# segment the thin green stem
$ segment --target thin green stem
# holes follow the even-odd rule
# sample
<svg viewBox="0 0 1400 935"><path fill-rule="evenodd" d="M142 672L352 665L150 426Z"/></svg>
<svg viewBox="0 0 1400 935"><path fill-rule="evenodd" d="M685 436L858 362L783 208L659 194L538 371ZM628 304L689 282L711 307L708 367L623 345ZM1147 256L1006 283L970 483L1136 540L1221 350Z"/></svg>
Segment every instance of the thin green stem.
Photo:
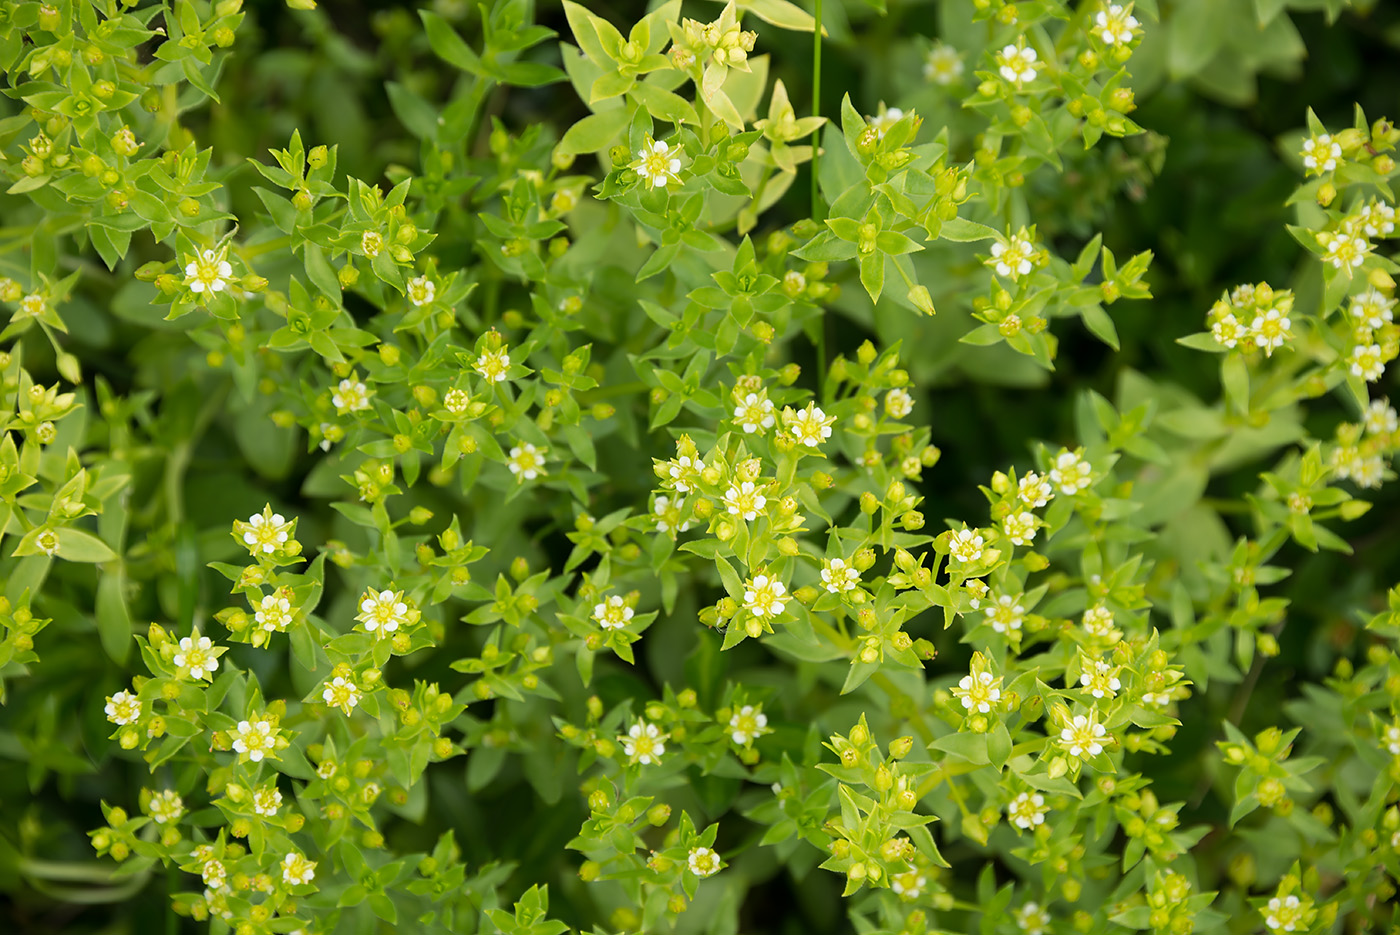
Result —
<svg viewBox="0 0 1400 935"><path fill-rule="evenodd" d="M822 22L822 0L815 0L814 15L814 34L812 86L812 116L818 116L821 112L821 60L823 27ZM811 206L812 218L817 221L823 220L824 212L821 202L819 183L820 136L821 127L813 130L811 165ZM824 349L822 357L824 373Z"/></svg>

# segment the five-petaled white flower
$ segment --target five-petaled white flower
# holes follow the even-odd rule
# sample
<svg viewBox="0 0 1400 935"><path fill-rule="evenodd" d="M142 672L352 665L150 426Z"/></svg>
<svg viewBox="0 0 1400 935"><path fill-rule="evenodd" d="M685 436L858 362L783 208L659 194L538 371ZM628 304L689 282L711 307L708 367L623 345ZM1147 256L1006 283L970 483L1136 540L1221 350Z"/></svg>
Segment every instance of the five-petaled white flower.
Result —
<svg viewBox="0 0 1400 935"><path fill-rule="evenodd" d="M1020 630L1024 621L1025 608L1019 603L1017 598L1003 593L990 602L985 612L987 621L994 631L1000 633L1006 633Z"/></svg>
<svg viewBox="0 0 1400 935"><path fill-rule="evenodd" d="M1365 236L1372 238L1379 238L1388 236L1396 230L1396 209L1392 205L1373 200L1360 209L1355 219L1356 224Z"/></svg>
<svg viewBox="0 0 1400 935"><path fill-rule="evenodd" d="M20 302L20 312L18 317L39 317L47 310L47 302L44 296L36 293L25 295Z"/></svg>
<svg viewBox="0 0 1400 935"><path fill-rule="evenodd" d="M143 704L136 695L129 691L122 690L107 698L104 710L108 720L118 725L122 726L135 722L141 717Z"/></svg>
<svg viewBox="0 0 1400 935"><path fill-rule="evenodd" d="M658 495L655 499L652 510L652 514L658 531L671 534L674 539L676 533L687 531L690 524L688 520L682 519L683 500L675 501L665 495Z"/></svg>
<svg viewBox="0 0 1400 935"><path fill-rule="evenodd" d="M687 860L687 865L691 872L700 877L708 877L719 871L721 864L721 859L715 851L707 847L698 846L690 849Z"/></svg>
<svg viewBox="0 0 1400 935"><path fill-rule="evenodd" d="M744 607L753 615L760 618L775 617L784 612L786 589L783 583L760 573L746 583L744 594Z"/></svg>
<svg viewBox="0 0 1400 935"><path fill-rule="evenodd" d="M316 863L309 860L301 854L296 852L291 852L285 855L281 863L283 880L288 886L298 886L308 884L314 879Z"/></svg>
<svg viewBox="0 0 1400 935"><path fill-rule="evenodd" d="M728 724L731 737L736 744L747 745L760 736L769 732L767 728L767 718L760 708L752 705L744 705L734 712Z"/></svg>
<svg viewBox="0 0 1400 935"><path fill-rule="evenodd" d="M954 47L939 42L927 54L923 68L925 79L945 87L960 79L965 69L961 54Z"/></svg>
<svg viewBox="0 0 1400 935"><path fill-rule="evenodd" d="M322 694L323 699L326 704L340 709L344 714L349 715L352 709L357 706L361 694L358 687L351 681L341 676L337 676L325 684Z"/></svg>
<svg viewBox="0 0 1400 935"><path fill-rule="evenodd" d="M995 56L1000 75L1006 80L1013 83L1020 89L1022 85L1035 79L1038 68L1042 67L1042 63L1038 62L1038 55L1035 49L1026 47L1022 44L1004 46Z"/></svg>
<svg viewBox="0 0 1400 935"><path fill-rule="evenodd" d="M1088 487L1091 481L1093 469L1091 464L1083 458L1079 451L1071 452L1062 448L1055 458L1051 469L1048 474L1050 480L1066 495L1072 495Z"/></svg>
<svg viewBox="0 0 1400 935"><path fill-rule="evenodd" d="M1079 682L1095 699L1113 698L1115 693L1121 689L1121 682L1118 676L1119 668L1101 659L1091 660L1085 658Z"/></svg>
<svg viewBox="0 0 1400 935"><path fill-rule="evenodd" d="M275 750L278 731L269 720L250 715L250 719L239 721L233 733L232 747L240 756L240 760L247 760L260 763L267 755Z"/></svg>
<svg viewBox="0 0 1400 935"><path fill-rule="evenodd" d="M153 821L157 824L172 824L178 821L185 811L182 798L173 790L166 789L152 794L147 809Z"/></svg>
<svg viewBox="0 0 1400 935"><path fill-rule="evenodd" d="M669 466L668 473L674 488L677 492L684 493L689 492L696 483L700 474L705 468L703 461L698 457L693 457L681 454Z"/></svg>
<svg viewBox="0 0 1400 935"><path fill-rule="evenodd" d="M1000 239L991 246L991 256L987 263L997 275L1016 281L1022 276L1030 274L1038 262L1038 254L1033 244L1023 231L1006 239Z"/></svg>
<svg viewBox="0 0 1400 935"><path fill-rule="evenodd" d="M784 412L784 418L794 439L800 444L809 447L816 447L824 440L831 437L835 417L828 417L821 408L810 402L803 410L795 411L787 408Z"/></svg>
<svg viewBox="0 0 1400 935"><path fill-rule="evenodd" d="M216 859L211 859L204 862L201 868L201 876L204 883L207 887L217 890L223 888L227 875L227 871L223 862Z"/></svg>
<svg viewBox="0 0 1400 935"><path fill-rule="evenodd" d="M960 563L969 564L975 562L980 559L983 553L984 539L977 530L965 527L954 532L949 541L949 549L951 557Z"/></svg>
<svg viewBox="0 0 1400 935"><path fill-rule="evenodd" d="M1096 14L1094 32L1106 45L1125 45L1131 42L1139 25L1138 21L1129 11L1119 4L1111 4L1105 9Z"/></svg>
<svg viewBox="0 0 1400 935"><path fill-rule="evenodd" d="M668 738L655 725L639 719L628 731L626 735L619 738L624 754L634 762L644 765L658 764L665 751L664 741Z"/></svg>
<svg viewBox="0 0 1400 935"><path fill-rule="evenodd" d="M890 880L891 890L904 901L912 901L920 896L927 881L927 877L916 869L891 875Z"/></svg>
<svg viewBox="0 0 1400 935"><path fill-rule="evenodd" d="M370 404L369 399L370 391L365 383L351 378L341 379L330 399L340 414L364 410L369 408Z"/></svg>
<svg viewBox="0 0 1400 935"><path fill-rule="evenodd" d="M1027 902L1019 909L1015 911L1014 915L1017 925L1025 935L1043 935L1051 924L1052 920L1049 912L1035 902Z"/></svg>
<svg viewBox="0 0 1400 935"><path fill-rule="evenodd" d="M393 633L410 622L410 607L404 599L404 592L385 589L377 592L372 588L367 590L360 604L360 612L355 619L363 624L366 631L382 637Z"/></svg>
<svg viewBox="0 0 1400 935"><path fill-rule="evenodd" d="M1060 731L1060 742L1071 756L1081 759L1099 755L1103 751L1106 728L1096 720L1097 714L1091 710L1089 715L1075 715L1067 725Z"/></svg>
<svg viewBox="0 0 1400 935"><path fill-rule="evenodd" d="M254 791L252 798L253 809L256 814L266 817L272 817L276 815L282 804L282 795L273 785Z"/></svg>
<svg viewBox="0 0 1400 935"><path fill-rule="evenodd" d="M884 407L887 414L896 419L903 419L911 413L914 403L912 396L905 390L901 388L890 389L884 400Z"/></svg>
<svg viewBox="0 0 1400 935"><path fill-rule="evenodd" d="M185 267L186 286L195 294L213 294L225 290L233 273L232 267L227 261L223 250L217 251L206 249L195 256Z"/></svg>
<svg viewBox="0 0 1400 935"><path fill-rule="evenodd" d="M1393 755L1400 756L1400 723L1387 725L1384 731L1384 738L1387 750Z"/></svg>
<svg viewBox="0 0 1400 935"><path fill-rule="evenodd" d="M1300 155L1308 175L1316 174L1320 175L1335 170L1342 159L1342 149L1339 143L1329 134L1324 133L1310 137L1303 142Z"/></svg>
<svg viewBox="0 0 1400 935"><path fill-rule="evenodd" d="M1380 328L1393 320L1393 311L1397 300L1387 297L1374 287L1351 298L1350 314L1366 327L1373 329Z"/></svg>
<svg viewBox="0 0 1400 935"><path fill-rule="evenodd" d="M1384 435L1393 433L1400 429L1400 413L1384 399L1372 400L1363 414L1362 419L1366 433L1370 435Z"/></svg>
<svg viewBox="0 0 1400 935"><path fill-rule="evenodd" d="M824 560L820 575L821 579L826 590L832 594L847 592L858 586L860 579L860 572L852 565L840 558Z"/></svg>
<svg viewBox="0 0 1400 935"><path fill-rule="evenodd" d="M1049 810L1045 806L1045 799L1041 794L1022 792L1007 805L1007 811L1008 817L1015 826L1024 830L1031 830L1035 827L1044 823L1046 814Z"/></svg>
<svg viewBox="0 0 1400 935"><path fill-rule="evenodd" d="M362 235L360 244L362 252L368 257L373 258L377 257L381 252L383 245L383 238L381 234L375 231L365 231Z"/></svg>
<svg viewBox="0 0 1400 935"><path fill-rule="evenodd" d="M271 554L277 551L288 542L292 525L279 513L272 513L269 506L263 513L250 515L246 523L241 523L241 540L249 548L250 554L256 557L257 553Z"/></svg>
<svg viewBox="0 0 1400 935"><path fill-rule="evenodd" d="M1086 609L1082 617L1082 624L1086 632L1095 639L1116 642L1121 635L1114 627L1115 616L1112 610L1102 604L1097 604Z"/></svg>
<svg viewBox="0 0 1400 935"><path fill-rule="evenodd" d="M1032 471L1022 476L1018 482L1018 496L1022 503L1031 508L1037 508L1045 506L1054 495L1051 485L1044 476Z"/></svg>
<svg viewBox="0 0 1400 935"><path fill-rule="evenodd" d="M1009 514L1003 519L1003 532L1014 545L1030 545L1036 536L1037 522L1035 515L1027 511L1022 511Z"/></svg>
<svg viewBox="0 0 1400 935"><path fill-rule="evenodd" d="M1331 264L1334 268L1349 271L1362 265L1371 250L1371 245L1363 238L1341 231L1318 233L1318 241L1324 247L1323 262Z"/></svg>
<svg viewBox="0 0 1400 935"><path fill-rule="evenodd" d="M1001 694L1000 686L1001 679L984 670L963 676L952 693L959 698L964 709L981 713L989 713L993 704L1000 700Z"/></svg>
<svg viewBox="0 0 1400 935"><path fill-rule="evenodd" d="M506 380L511 363L507 348L483 350L474 363L474 367L489 383L497 383Z"/></svg>
<svg viewBox="0 0 1400 935"><path fill-rule="evenodd" d="M1265 350L1267 356L1271 356L1273 350L1282 346L1291 335L1291 320L1277 309L1270 308L1255 317L1250 325L1256 345Z"/></svg>
<svg viewBox="0 0 1400 935"><path fill-rule="evenodd" d="M671 148L667 143L646 137L642 149L638 152L634 166L636 174L647 184L654 188L665 187L671 183L680 181L678 173L681 167L681 160L671 154Z"/></svg>
<svg viewBox="0 0 1400 935"><path fill-rule="evenodd" d="M509 452L508 465L510 472L517 476L518 481L522 483L528 480L533 480L546 473L544 453L547 449L537 447L530 443L522 441L519 445L512 447Z"/></svg>
<svg viewBox="0 0 1400 935"><path fill-rule="evenodd" d="M409 281L406 289L408 297L414 306L422 306L430 303L435 299L436 291L436 286L434 282L425 276L419 276Z"/></svg>
<svg viewBox="0 0 1400 935"><path fill-rule="evenodd" d="M765 512L767 499L752 481L743 481L729 487L723 498L723 502L730 514L742 516L746 521L753 521L760 514Z"/></svg>
<svg viewBox="0 0 1400 935"><path fill-rule="evenodd" d="M1233 314L1228 312L1217 316L1211 325L1211 336L1223 347L1227 349L1235 349L1241 340L1247 339L1248 331Z"/></svg>
<svg viewBox="0 0 1400 935"><path fill-rule="evenodd" d="M1290 932L1298 930L1300 926L1306 927L1305 917L1310 906L1303 903L1297 895L1289 895L1285 897L1275 897L1270 899L1265 909L1261 911L1267 926L1271 930Z"/></svg>
<svg viewBox="0 0 1400 935"><path fill-rule="evenodd" d="M284 632L293 619L292 607L289 600L280 591L272 594L264 595L256 606L255 621L262 629L268 632Z"/></svg>
<svg viewBox="0 0 1400 935"><path fill-rule="evenodd" d="M739 423L744 432L750 434L757 433L761 434L775 424L774 405L767 397L766 391L760 389L758 393L747 393L733 410L734 421Z"/></svg>
<svg viewBox="0 0 1400 935"><path fill-rule="evenodd" d="M214 645L209 637L200 636L196 630L192 636L183 638L179 641L178 649L171 660L178 669L187 671L190 677L197 679L209 678L219 665Z"/></svg>
<svg viewBox="0 0 1400 935"><path fill-rule="evenodd" d="M594 606L592 614L593 619L604 629L620 629L626 626L634 615L633 608L627 605L623 597L616 595L612 595Z"/></svg>
<svg viewBox="0 0 1400 935"><path fill-rule="evenodd" d="M1382 348L1377 344L1359 344L1352 349L1350 360L1350 371L1353 376L1359 377L1369 382L1377 382L1384 373L1385 365L1382 359Z"/></svg>

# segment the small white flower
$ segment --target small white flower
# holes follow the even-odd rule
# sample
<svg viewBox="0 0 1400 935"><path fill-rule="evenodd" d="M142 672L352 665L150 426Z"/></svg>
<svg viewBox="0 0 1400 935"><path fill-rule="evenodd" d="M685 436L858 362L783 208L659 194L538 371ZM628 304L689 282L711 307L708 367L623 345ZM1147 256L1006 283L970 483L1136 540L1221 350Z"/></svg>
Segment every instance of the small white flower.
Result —
<svg viewBox="0 0 1400 935"><path fill-rule="evenodd" d="M1028 507L1035 508L1044 507L1054 495L1052 487L1045 477L1032 471L1027 473L1018 480L1018 496L1022 503Z"/></svg>
<svg viewBox="0 0 1400 935"><path fill-rule="evenodd" d="M786 589L783 583L760 573L746 583L744 594L744 606L750 613L759 618L776 617L784 612Z"/></svg>
<svg viewBox="0 0 1400 935"><path fill-rule="evenodd" d="M38 318L47 310L47 302L43 295L37 294L27 294L20 300L20 312L18 317L27 317Z"/></svg>
<svg viewBox="0 0 1400 935"><path fill-rule="evenodd" d="M1283 898L1275 897L1270 899L1265 909L1261 911L1268 929L1289 932L1295 931L1303 924L1306 908L1297 895L1289 895Z"/></svg>
<svg viewBox="0 0 1400 935"><path fill-rule="evenodd" d="M791 434L798 443L808 447L816 447L823 441L831 437L832 431L831 427L835 421L835 417L827 417L823 410L810 402L805 409L795 412L789 409L784 411L784 420L788 423Z"/></svg>
<svg viewBox="0 0 1400 935"><path fill-rule="evenodd" d="M876 132L877 138L883 138L888 130L904 117L904 112L899 108L885 108L876 116L868 118L868 123Z"/></svg>
<svg viewBox="0 0 1400 935"><path fill-rule="evenodd" d="M194 293L198 295L218 293L226 289L233 272L231 266L224 257L224 252L205 249L185 266L185 285Z"/></svg>
<svg viewBox="0 0 1400 935"><path fill-rule="evenodd" d="M548 449L538 448L529 442L522 442L510 449L507 465L511 473L517 476L518 481L522 483L528 480L533 480L546 473L544 452Z"/></svg>
<svg viewBox="0 0 1400 935"><path fill-rule="evenodd" d="M745 705L735 711L730 719L729 726L731 737L736 744L744 745L748 744L761 735L769 732L767 728L767 718L760 708L750 705Z"/></svg>
<svg viewBox="0 0 1400 935"><path fill-rule="evenodd" d="M688 531L690 525L689 520L682 520L683 501L673 501L667 496L661 495L656 497L653 505L652 512L658 531L671 534L674 539L676 533Z"/></svg>
<svg viewBox="0 0 1400 935"><path fill-rule="evenodd" d="M1022 511L1009 514L1003 519L1003 532L1012 543L1019 546L1032 544L1036 535L1037 521L1035 515L1027 511Z"/></svg>
<svg viewBox="0 0 1400 935"><path fill-rule="evenodd" d="M377 257L381 252L383 245L383 238L381 234L375 231L365 231L362 235L360 244L362 252L368 257L373 258Z"/></svg>
<svg viewBox="0 0 1400 935"><path fill-rule="evenodd" d="M681 161L671 154L669 144L647 137L637 156L634 166L636 174L647 184L654 188L661 188L680 181L678 174L681 167Z"/></svg>
<svg viewBox="0 0 1400 935"><path fill-rule="evenodd" d="M963 707L967 710L982 713L990 713L992 705L999 701L1001 694L1000 686L1001 680L985 670L964 676L952 691L955 697L959 698Z"/></svg>
<svg viewBox="0 0 1400 935"><path fill-rule="evenodd" d="M1019 90L1024 83L1035 80L1037 69L1041 67L1036 50L1022 45L1006 45L995 57L999 70L999 74L1006 80L1015 84Z"/></svg>
<svg viewBox="0 0 1400 935"><path fill-rule="evenodd" d="M172 824L178 821L185 811L182 799L177 793L170 789L166 789L152 795L148 807L148 811L153 821L157 824Z"/></svg>
<svg viewBox="0 0 1400 935"><path fill-rule="evenodd" d="M1017 925L1025 935L1043 935L1051 924L1052 920L1050 914L1035 902L1027 902L1014 913Z"/></svg>
<svg viewBox="0 0 1400 935"><path fill-rule="evenodd" d="M629 730L627 734L619 739L623 748L623 753L634 762L644 765L651 765L659 763L661 756L666 752L664 742L667 737L654 725L639 719Z"/></svg>
<svg viewBox="0 0 1400 935"><path fill-rule="evenodd" d="M120 726L126 725L137 721L141 716L143 705L137 696L130 691L122 690L107 698L104 710L108 720Z"/></svg>
<svg viewBox="0 0 1400 935"><path fill-rule="evenodd" d="M670 464L668 472L672 485L677 492L684 493L689 492L697 482L699 474L706 468L703 462L699 457L692 458L686 455L681 455Z"/></svg>
<svg viewBox="0 0 1400 935"><path fill-rule="evenodd" d="M991 257L987 262L997 275L1015 282L1022 276L1029 275L1038 264L1039 255L1034 246L1024 231L1008 238L998 240L991 248Z"/></svg>
<svg viewBox="0 0 1400 935"><path fill-rule="evenodd" d="M366 631L381 636L392 634L409 623L409 606L405 600L403 591L381 590L377 592L372 589L367 590L360 603L360 612L355 619L363 624Z"/></svg>
<svg viewBox="0 0 1400 935"><path fill-rule="evenodd" d="M1359 344L1352 348L1349 368L1352 375L1363 379L1369 382L1377 382L1384 373L1385 365L1382 359L1382 348L1377 344Z"/></svg>
<svg viewBox="0 0 1400 935"><path fill-rule="evenodd" d="M1371 400L1368 407L1363 414L1363 423L1366 433L1372 435L1384 435L1393 433L1400 429L1400 414L1383 399Z"/></svg>
<svg viewBox="0 0 1400 935"><path fill-rule="evenodd" d="M916 869L891 875L890 880L891 890L905 901L911 901L918 898L927 884L927 877Z"/></svg>
<svg viewBox="0 0 1400 935"><path fill-rule="evenodd" d="M1022 792L1008 804L1007 811L1008 817L1015 826L1024 830L1031 830L1045 822L1045 814L1049 811L1045 806L1045 799L1041 794Z"/></svg>
<svg viewBox="0 0 1400 935"><path fill-rule="evenodd" d="M1048 475L1050 480L1066 495L1072 495L1090 486L1093 468L1091 464L1083 459L1080 452L1071 452L1062 448L1054 459L1053 466Z"/></svg>
<svg viewBox="0 0 1400 935"><path fill-rule="evenodd" d="M207 887L217 890L223 888L228 873L223 863L215 858L204 862L201 868L202 880Z"/></svg>
<svg viewBox="0 0 1400 935"><path fill-rule="evenodd" d="M1303 142L1300 154L1308 175L1321 174L1335 170L1342 158L1342 147L1328 133L1312 136Z"/></svg>
<svg viewBox="0 0 1400 935"><path fill-rule="evenodd" d="M765 513L767 499L751 481L743 481L738 484L730 486L723 497L723 502L730 514L742 516L746 521L754 521L759 514Z"/></svg>
<svg viewBox="0 0 1400 935"><path fill-rule="evenodd" d="M360 699L361 693L354 683L341 676L337 676L325 684L322 694L324 702L328 705L339 708L344 714L349 715Z"/></svg>
<svg viewBox="0 0 1400 935"><path fill-rule="evenodd" d="M733 410L734 421L739 423L744 432L750 434L757 433L761 434L775 424L775 405L767 398L765 390L757 393L748 393Z"/></svg>
<svg viewBox="0 0 1400 935"><path fill-rule="evenodd" d="M1112 4L1096 15L1094 33L1106 44L1116 46L1129 44L1132 40L1139 23L1122 5Z"/></svg>
<svg viewBox="0 0 1400 935"><path fill-rule="evenodd" d="M1075 715L1069 724L1061 730L1060 741L1071 757L1085 758L1099 755L1103 750L1103 740L1106 735L1106 728L1096 720L1096 714L1092 712L1089 716Z"/></svg>
<svg viewBox="0 0 1400 935"><path fill-rule="evenodd" d="M943 86L949 85L960 79L965 69L961 54L953 47L939 42L928 52L924 65L924 75L927 80Z"/></svg>
<svg viewBox="0 0 1400 935"><path fill-rule="evenodd" d="M1386 747L1391 754L1400 756L1400 724L1387 725L1384 732L1384 736Z"/></svg>
<svg viewBox="0 0 1400 935"><path fill-rule="evenodd" d="M340 381L330 400L340 414L364 410L369 408L370 404L369 399L370 391L366 384L360 381L347 378Z"/></svg>
<svg viewBox="0 0 1400 935"><path fill-rule="evenodd" d="M896 419L903 419L911 413L914 403L911 395L902 388L894 388L887 393L884 400L884 407L887 414Z"/></svg>
<svg viewBox="0 0 1400 935"><path fill-rule="evenodd" d="M251 515L242 527L241 539L255 557L258 552L271 555L288 542L291 525L281 514L267 510L263 513Z"/></svg>
<svg viewBox="0 0 1400 935"><path fill-rule="evenodd" d="M820 575L824 586L828 592L833 594L847 592L858 586L860 579L860 574L857 569L840 558L836 558L828 560L824 560Z"/></svg>
<svg viewBox="0 0 1400 935"><path fill-rule="evenodd" d="M1277 309L1271 308L1254 317L1250 327L1255 344L1266 351L1266 356L1270 356L1274 350L1282 346L1287 339L1291 337L1291 320Z"/></svg>
<svg viewBox="0 0 1400 935"><path fill-rule="evenodd" d="M426 277L420 276L409 281L407 285L407 295L414 306L420 307L434 301L436 293L435 283Z"/></svg>
<svg viewBox="0 0 1400 935"><path fill-rule="evenodd" d="M284 632L293 619L292 608L289 600L279 592L263 596L257 605L254 617L255 621L265 632Z"/></svg>
<svg viewBox="0 0 1400 935"><path fill-rule="evenodd" d="M980 559L983 553L984 539L977 530L965 527L952 533L949 543L950 556L957 561L964 564L970 564Z"/></svg>
<svg viewBox="0 0 1400 935"><path fill-rule="evenodd" d="M1397 300L1387 297L1374 287L1352 298L1349 311L1365 328L1378 329L1393 320L1393 311Z"/></svg>
<svg viewBox="0 0 1400 935"><path fill-rule="evenodd" d="M1025 608L1019 603L1017 598L1004 594L991 601L985 612L988 623L996 633L1006 633L1020 630L1024 621Z"/></svg>
<svg viewBox="0 0 1400 935"><path fill-rule="evenodd" d="M495 350L484 350L478 357L474 364L474 368L490 383L497 383L506 380L508 371L511 365L510 357L506 348L502 348Z"/></svg>
<svg viewBox="0 0 1400 935"><path fill-rule="evenodd" d="M1115 692L1121 690L1121 682L1118 676L1118 667L1111 666L1105 660L1086 660L1080 678L1080 685L1088 690L1095 699L1113 698Z"/></svg>
<svg viewBox="0 0 1400 935"><path fill-rule="evenodd" d="M711 849L703 846L698 846L691 849L688 856L687 865L691 872L702 878L710 876L719 871L721 863L719 855Z"/></svg>
<svg viewBox="0 0 1400 935"><path fill-rule="evenodd" d="M1371 238L1382 238L1391 235L1396 230L1396 208L1386 203L1373 200L1357 212L1356 223L1365 236Z"/></svg>
<svg viewBox="0 0 1400 935"><path fill-rule="evenodd" d="M288 886L298 886L308 884L314 879L316 863L308 860L298 852L291 852L285 855L281 863L283 880Z"/></svg>
<svg viewBox="0 0 1400 935"><path fill-rule="evenodd" d="M274 751L278 732L269 720L253 717L238 723L233 733L233 749L243 757L253 762L260 762L270 753Z"/></svg>
<svg viewBox="0 0 1400 935"><path fill-rule="evenodd" d="M595 605L592 614L593 619L604 629L620 629L626 626L634 615L633 609L625 603L623 596L613 595Z"/></svg>
<svg viewBox="0 0 1400 935"><path fill-rule="evenodd" d="M1232 313L1225 313L1215 319L1211 326L1212 337L1223 347L1234 350L1240 341L1246 339L1248 335L1248 331Z"/></svg>
<svg viewBox="0 0 1400 935"><path fill-rule="evenodd" d="M218 668L219 664L213 643L209 637L199 636L197 632L191 637L182 638L179 642L177 651L172 658L172 662L179 669L187 670L190 677L197 680L209 677Z"/></svg>
<svg viewBox="0 0 1400 935"><path fill-rule="evenodd" d="M1344 269L1349 273L1353 269L1361 266L1371 250L1371 245L1364 238L1355 236L1342 231L1318 233L1318 239L1324 250L1323 261L1330 264L1337 269Z"/></svg>
<svg viewBox="0 0 1400 935"><path fill-rule="evenodd" d="M254 812L262 817L275 817L282 804L282 794L273 786L257 789L253 794L252 801Z"/></svg>

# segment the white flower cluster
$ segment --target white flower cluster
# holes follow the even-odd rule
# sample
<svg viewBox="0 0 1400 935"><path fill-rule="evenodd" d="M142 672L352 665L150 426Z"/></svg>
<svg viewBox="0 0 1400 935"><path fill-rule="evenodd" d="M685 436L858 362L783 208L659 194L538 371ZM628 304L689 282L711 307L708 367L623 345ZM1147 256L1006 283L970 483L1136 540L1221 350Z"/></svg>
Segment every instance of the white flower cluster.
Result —
<svg viewBox="0 0 1400 935"><path fill-rule="evenodd" d="M1254 347L1264 350L1267 357L1293 337L1291 316L1294 298L1289 290L1275 290L1266 283L1240 285L1215 303L1208 316L1208 322L1212 335L1218 344L1227 349Z"/></svg>

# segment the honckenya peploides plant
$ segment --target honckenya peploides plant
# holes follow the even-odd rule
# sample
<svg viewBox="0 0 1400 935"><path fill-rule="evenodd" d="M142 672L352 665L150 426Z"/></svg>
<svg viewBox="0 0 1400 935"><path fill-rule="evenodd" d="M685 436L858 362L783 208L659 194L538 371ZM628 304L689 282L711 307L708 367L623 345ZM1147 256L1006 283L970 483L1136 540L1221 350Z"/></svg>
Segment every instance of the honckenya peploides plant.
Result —
<svg viewBox="0 0 1400 935"><path fill-rule="evenodd" d="M1394 10L1341 0L884 0L427 3L420 9L217 0L24 0L0 6L0 303L0 802L1 931L205 930L221 933L866 933L1363 932L1400 926L1400 587L1396 578L1396 125L1333 103L1341 77L1286 116L1200 108L1196 92L1246 107L1262 73L1302 81L1306 33L1394 37ZM1400 80L1384 61L1358 96Z"/></svg>

